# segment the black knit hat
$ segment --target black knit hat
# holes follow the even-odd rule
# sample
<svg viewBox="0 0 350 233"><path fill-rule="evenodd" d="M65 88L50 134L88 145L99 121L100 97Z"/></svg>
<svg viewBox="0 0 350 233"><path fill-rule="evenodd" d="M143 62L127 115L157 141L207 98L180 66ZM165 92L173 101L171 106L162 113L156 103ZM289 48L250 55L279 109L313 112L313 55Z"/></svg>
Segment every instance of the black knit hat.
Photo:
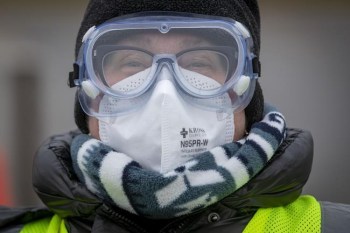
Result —
<svg viewBox="0 0 350 233"><path fill-rule="evenodd" d="M260 47L260 15L257 0L90 0L88 5L76 40L75 55L77 57L81 45L83 36L90 27L98 25L110 19L115 17L133 13L149 11L165 11L186 12L207 15L228 17L240 22L248 28L252 36L254 43L254 53L259 57ZM245 110L246 116L246 125L248 131L252 124L262 119L264 102L261 87L257 81L255 92L251 101ZM89 131L87 122L88 118L82 109L76 94L75 103L75 121L79 129L84 133L88 133Z"/></svg>

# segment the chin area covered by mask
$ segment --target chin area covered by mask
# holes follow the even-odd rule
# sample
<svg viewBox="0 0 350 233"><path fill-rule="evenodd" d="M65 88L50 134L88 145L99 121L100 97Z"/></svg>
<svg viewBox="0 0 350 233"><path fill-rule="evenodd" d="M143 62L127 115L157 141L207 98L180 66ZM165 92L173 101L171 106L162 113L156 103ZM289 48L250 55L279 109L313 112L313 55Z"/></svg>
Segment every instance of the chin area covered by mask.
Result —
<svg viewBox="0 0 350 233"><path fill-rule="evenodd" d="M234 133L234 114L228 114L223 117L223 113L198 107L183 98L175 86L174 81L168 68L163 67L159 74L155 85L150 92L148 99L141 107L134 111L123 115L110 117L99 117L99 134L102 141L119 152L125 153L139 163L144 168L163 173L171 170L177 167L201 152L207 151L216 146L231 142L233 141ZM194 72L182 70L186 77L190 77L197 85L206 86L210 88L221 85L214 80ZM122 90L126 88L132 88L132 83L144 78L144 71L134 75L112 86L113 89ZM113 108L113 104L116 100L110 99L105 95L101 101L99 108L100 112L108 112ZM225 96L219 98L229 98L228 94Z"/></svg>

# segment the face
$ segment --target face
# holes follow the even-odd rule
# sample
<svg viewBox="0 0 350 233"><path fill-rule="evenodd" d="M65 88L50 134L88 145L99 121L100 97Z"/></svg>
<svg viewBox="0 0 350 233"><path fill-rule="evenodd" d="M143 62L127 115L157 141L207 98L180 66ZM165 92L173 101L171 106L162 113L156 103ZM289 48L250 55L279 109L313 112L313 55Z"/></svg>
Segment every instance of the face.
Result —
<svg viewBox="0 0 350 233"><path fill-rule="evenodd" d="M193 35L177 34L170 34L170 33L162 35L158 34L145 33L137 36L131 36L126 39L119 41L116 45L129 46L143 49L153 54L177 54L190 48L204 46L211 46L212 44L205 40ZM109 55L103 65L107 84L110 86L132 75L148 68L152 65L152 57L142 52L137 53L126 50L121 52ZM180 67L189 70L194 71L203 75L214 78L219 83L223 83L226 76L226 69L222 67L222 58L218 55L214 53L207 53L204 51L198 51L196 52L185 53L178 57L177 62ZM245 115L244 111L234 113L235 132L233 140L239 140L245 135ZM99 127L98 120L93 117L89 117L88 124L91 136L100 139L99 134Z"/></svg>

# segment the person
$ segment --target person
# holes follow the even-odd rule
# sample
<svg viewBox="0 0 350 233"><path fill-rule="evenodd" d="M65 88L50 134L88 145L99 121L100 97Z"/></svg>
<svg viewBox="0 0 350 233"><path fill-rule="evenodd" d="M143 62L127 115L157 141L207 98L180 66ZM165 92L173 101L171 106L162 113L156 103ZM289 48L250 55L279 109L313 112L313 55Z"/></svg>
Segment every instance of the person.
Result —
<svg viewBox="0 0 350 233"><path fill-rule="evenodd" d="M33 183L35 191L48 208L20 209L0 208L0 232L225 232L347 232L349 228L350 205L317 201L314 197L301 194L310 173L313 153L313 143L311 134L304 130L287 128L283 115L271 105L264 103L263 94L258 80L261 74L260 57L260 20L258 4L256 0L184 1L123 1L117 0L103 1L91 0L88 5L77 37L74 70L69 76L69 86L77 88L75 103L75 120L79 130L51 137L38 150L33 169Z"/></svg>
<svg viewBox="0 0 350 233"><path fill-rule="evenodd" d="M8 160L7 153L5 153L5 151L4 147L0 146L0 190L2 190L0 193L0 205L12 205L13 201L11 197L11 186L9 180L9 172L7 168L8 168Z"/></svg>

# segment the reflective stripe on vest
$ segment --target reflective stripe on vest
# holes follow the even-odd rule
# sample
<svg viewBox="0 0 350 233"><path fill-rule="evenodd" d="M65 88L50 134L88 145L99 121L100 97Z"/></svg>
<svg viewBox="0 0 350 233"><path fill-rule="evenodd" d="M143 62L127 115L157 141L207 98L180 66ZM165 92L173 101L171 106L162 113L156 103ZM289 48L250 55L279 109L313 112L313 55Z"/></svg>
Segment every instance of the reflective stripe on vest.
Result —
<svg viewBox="0 0 350 233"><path fill-rule="evenodd" d="M25 225L24 226L20 232L21 233L68 233L64 223L64 220L57 215L55 215L52 217L46 218L34 221L29 223Z"/></svg>
<svg viewBox="0 0 350 233"><path fill-rule="evenodd" d="M286 206L271 208L262 208L258 210L246 227L242 233L261 233L265 232L284 233L300 233L304 232L313 233L317 233L321 232L321 209L319 204L314 197L310 196L300 196L297 200Z"/></svg>

